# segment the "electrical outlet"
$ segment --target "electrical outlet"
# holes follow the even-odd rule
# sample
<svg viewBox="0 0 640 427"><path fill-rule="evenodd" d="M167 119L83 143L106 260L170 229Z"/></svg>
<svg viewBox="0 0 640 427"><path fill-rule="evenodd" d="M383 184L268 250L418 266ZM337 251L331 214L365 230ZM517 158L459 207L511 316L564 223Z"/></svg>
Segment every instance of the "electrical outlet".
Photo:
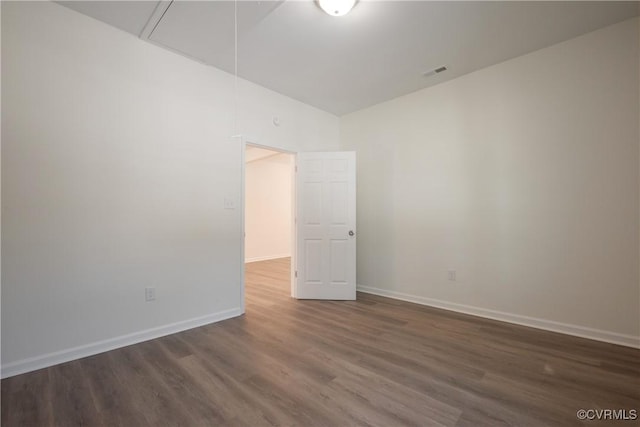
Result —
<svg viewBox="0 0 640 427"><path fill-rule="evenodd" d="M146 287L145 290L145 301L147 302L154 301L156 298L156 291L155 287Z"/></svg>
<svg viewBox="0 0 640 427"><path fill-rule="evenodd" d="M448 280L451 281L456 281L456 270L448 270Z"/></svg>

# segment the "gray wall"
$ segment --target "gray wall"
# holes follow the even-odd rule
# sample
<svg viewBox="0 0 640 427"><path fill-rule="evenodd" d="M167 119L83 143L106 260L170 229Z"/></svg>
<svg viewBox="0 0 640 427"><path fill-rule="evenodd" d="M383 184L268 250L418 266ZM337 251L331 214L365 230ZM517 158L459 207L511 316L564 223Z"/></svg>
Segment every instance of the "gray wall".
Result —
<svg viewBox="0 0 640 427"><path fill-rule="evenodd" d="M344 148L358 151L358 279L361 289L452 309L637 346L640 333L639 230L639 62L638 19L633 19L343 117L341 121L341 141ZM448 281L448 270L456 270L457 282Z"/></svg>
<svg viewBox="0 0 640 427"><path fill-rule="evenodd" d="M162 49L51 2L2 2L2 355L4 376L239 314L241 310L240 277L244 260L241 251L241 143L230 139L234 132L234 77ZM239 130L252 136L255 143L270 144L291 150L336 149L339 143L339 118L241 80ZM144 287L156 287L157 299L153 304L144 302ZM224 198L234 199L238 209L224 210ZM273 115L281 116L282 125L276 129L271 123Z"/></svg>

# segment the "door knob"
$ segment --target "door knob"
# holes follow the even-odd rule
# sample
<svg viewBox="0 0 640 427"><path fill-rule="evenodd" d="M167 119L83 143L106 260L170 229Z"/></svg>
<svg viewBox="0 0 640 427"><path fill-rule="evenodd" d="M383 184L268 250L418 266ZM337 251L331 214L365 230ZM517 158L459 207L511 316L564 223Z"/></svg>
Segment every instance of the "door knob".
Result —
<svg viewBox="0 0 640 427"><path fill-rule="evenodd" d="M353 230L351 230L348 232L349 236L354 236L355 234Z"/></svg>

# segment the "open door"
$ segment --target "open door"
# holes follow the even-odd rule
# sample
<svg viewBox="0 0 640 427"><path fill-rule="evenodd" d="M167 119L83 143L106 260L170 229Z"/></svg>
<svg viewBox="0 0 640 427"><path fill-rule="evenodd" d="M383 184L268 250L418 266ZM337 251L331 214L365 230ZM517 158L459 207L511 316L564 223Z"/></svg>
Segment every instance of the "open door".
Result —
<svg viewBox="0 0 640 427"><path fill-rule="evenodd" d="M298 153L296 168L296 221L295 264L293 296L299 299L355 300L356 296L356 168L354 152L319 152L317 153Z"/></svg>

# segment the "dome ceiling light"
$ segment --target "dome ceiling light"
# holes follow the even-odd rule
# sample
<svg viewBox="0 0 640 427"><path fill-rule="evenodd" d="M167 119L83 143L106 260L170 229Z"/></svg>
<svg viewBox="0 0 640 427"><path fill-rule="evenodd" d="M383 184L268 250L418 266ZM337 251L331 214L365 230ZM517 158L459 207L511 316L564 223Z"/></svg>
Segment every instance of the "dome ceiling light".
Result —
<svg viewBox="0 0 640 427"><path fill-rule="evenodd" d="M332 16L341 16L345 15L350 12L355 5L358 0L317 0L318 5L328 14Z"/></svg>

